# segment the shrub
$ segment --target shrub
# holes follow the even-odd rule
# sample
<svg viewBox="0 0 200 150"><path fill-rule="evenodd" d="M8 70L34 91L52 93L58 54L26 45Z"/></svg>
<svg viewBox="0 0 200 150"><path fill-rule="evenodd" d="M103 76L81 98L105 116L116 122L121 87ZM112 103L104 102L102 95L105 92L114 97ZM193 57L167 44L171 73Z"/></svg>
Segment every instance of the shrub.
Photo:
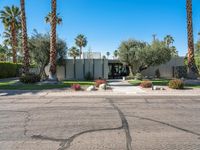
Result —
<svg viewBox="0 0 200 150"><path fill-rule="evenodd" d="M20 80L22 83L29 84L40 82L40 78L41 79L39 75L33 74L25 74L27 75L22 75L20 78Z"/></svg>
<svg viewBox="0 0 200 150"><path fill-rule="evenodd" d="M81 89L81 88L80 84L73 84L71 88L76 91L80 91Z"/></svg>
<svg viewBox="0 0 200 150"><path fill-rule="evenodd" d="M184 82L181 80L177 79L175 80L171 80L169 83L169 88L174 89L184 89Z"/></svg>
<svg viewBox="0 0 200 150"><path fill-rule="evenodd" d="M160 78L160 70L158 69L156 69L155 73L155 77L158 78Z"/></svg>
<svg viewBox="0 0 200 150"><path fill-rule="evenodd" d="M151 81L144 81L139 85L143 88L151 88L153 84L152 83Z"/></svg>
<svg viewBox="0 0 200 150"><path fill-rule="evenodd" d="M134 78L136 79L134 80L142 80L143 78L142 74L141 73L137 73Z"/></svg>
<svg viewBox="0 0 200 150"><path fill-rule="evenodd" d="M93 78L91 72L87 72L86 76L85 74L85 79L86 81L90 81L94 79Z"/></svg>
<svg viewBox="0 0 200 150"><path fill-rule="evenodd" d="M20 70L22 65L21 64L17 64L8 62L0 62L0 78L6 78L15 77L19 76L19 71L20 73L19 69Z"/></svg>
<svg viewBox="0 0 200 150"><path fill-rule="evenodd" d="M96 80L95 82L95 86L98 87L102 84L106 84L108 82L105 80Z"/></svg>

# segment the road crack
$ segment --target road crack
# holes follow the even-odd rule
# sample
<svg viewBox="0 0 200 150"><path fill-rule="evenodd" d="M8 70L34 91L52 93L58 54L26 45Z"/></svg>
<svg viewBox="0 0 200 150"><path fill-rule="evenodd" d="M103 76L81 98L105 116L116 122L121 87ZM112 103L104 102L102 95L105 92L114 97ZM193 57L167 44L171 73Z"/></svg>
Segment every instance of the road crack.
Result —
<svg viewBox="0 0 200 150"><path fill-rule="evenodd" d="M121 110L120 111L119 106L118 108L110 98L109 101L109 102L113 107L119 114L122 124L122 126L125 132L126 136L126 146L127 150L132 150L132 146L131 145L132 141L132 137L131 136L128 122L125 116Z"/></svg>
<svg viewBox="0 0 200 150"><path fill-rule="evenodd" d="M40 140L45 140L57 142L60 142L60 148L56 149L59 150L65 150L69 148L71 144L74 140L76 138L84 134L98 132L107 131L124 130L126 135L126 144L127 150L132 150L131 144L132 140L129 129L129 126L124 114L122 112L113 102L112 100L109 100L109 102L114 109L115 110L117 111L121 120L122 124L120 127L112 128L93 129L80 132L80 133L75 134L70 137L66 139L59 139L51 137L39 135L35 135L31 136L33 139Z"/></svg>
<svg viewBox="0 0 200 150"><path fill-rule="evenodd" d="M142 117L138 116L134 116L130 115L132 116L126 116L128 117L132 117L144 120L146 120L154 122L168 126L176 129L179 130L189 133L193 134L194 135L200 136L200 133L197 133L193 131L179 127L168 123L156 120L149 118Z"/></svg>

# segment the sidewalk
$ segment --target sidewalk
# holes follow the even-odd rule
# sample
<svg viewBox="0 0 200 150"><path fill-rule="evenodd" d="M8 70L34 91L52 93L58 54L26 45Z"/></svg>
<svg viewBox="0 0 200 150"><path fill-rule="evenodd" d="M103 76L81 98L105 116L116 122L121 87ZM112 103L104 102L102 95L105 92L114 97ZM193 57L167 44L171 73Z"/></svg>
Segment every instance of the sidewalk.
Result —
<svg viewBox="0 0 200 150"><path fill-rule="evenodd" d="M111 90L115 93L126 94L144 94L145 92L144 90L139 87L133 86L129 83L127 81L119 80L110 80L108 83L108 85L113 89Z"/></svg>

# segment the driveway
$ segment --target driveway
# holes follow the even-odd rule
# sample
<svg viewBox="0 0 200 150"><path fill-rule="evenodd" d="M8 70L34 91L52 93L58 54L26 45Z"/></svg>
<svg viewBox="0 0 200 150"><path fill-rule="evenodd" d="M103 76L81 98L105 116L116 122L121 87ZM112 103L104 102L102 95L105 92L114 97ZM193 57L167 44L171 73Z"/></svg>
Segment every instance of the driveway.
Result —
<svg viewBox="0 0 200 150"><path fill-rule="evenodd" d="M92 96L85 97L67 96L69 97L59 96L38 95L36 92L31 95L0 96L0 149L3 150L74 150L200 150L200 101L199 97L188 97L150 96L146 97L138 96L131 97L125 96L100 96L96 97Z"/></svg>
<svg viewBox="0 0 200 150"><path fill-rule="evenodd" d="M137 86L133 86L129 83L126 81L124 81L120 79L116 79L114 80L110 80L108 81L108 85L113 89L111 90L115 93L122 94L145 94L145 91L141 89L141 88Z"/></svg>

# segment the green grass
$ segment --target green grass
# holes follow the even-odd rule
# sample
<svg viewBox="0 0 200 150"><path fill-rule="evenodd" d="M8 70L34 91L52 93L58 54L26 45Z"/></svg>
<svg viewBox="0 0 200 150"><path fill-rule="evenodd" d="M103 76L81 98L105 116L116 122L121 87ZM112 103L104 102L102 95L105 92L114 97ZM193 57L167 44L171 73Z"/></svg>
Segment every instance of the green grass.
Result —
<svg viewBox="0 0 200 150"><path fill-rule="evenodd" d="M76 84L80 84L81 86L85 86L94 85L94 82L78 81L62 81L61 83L57 84L40 84L42 85L36 84L17 84L17 81L8 81L4 82L0 82L0 90L42 90L53 89L57 89L68 88L72 86L70 85Z"/></svg>
<svg viewBox="0 0 200 150"><path fill-rule="evenodd" d="M158 80L149 80L154 84L152 85L161 86L168 86L168 84L170 80L168 79L160 79ZM139 84L143 81L139 80L129 80L131 81L127 81L134 86L136 86L141 85ZM200 85L185 85L186 88L200 88Z"/></svg>
<svg viewBox="0 0 200 150"><path fill-rule="evenodd" d="M154 84L152 85L163 86L169 85L168 84L170 80L166 79L161 79L157 80L149 80ZM136 86L141 85L139 84L143 81L139 80L131 80L128 82L134 86Z"/></svg>

